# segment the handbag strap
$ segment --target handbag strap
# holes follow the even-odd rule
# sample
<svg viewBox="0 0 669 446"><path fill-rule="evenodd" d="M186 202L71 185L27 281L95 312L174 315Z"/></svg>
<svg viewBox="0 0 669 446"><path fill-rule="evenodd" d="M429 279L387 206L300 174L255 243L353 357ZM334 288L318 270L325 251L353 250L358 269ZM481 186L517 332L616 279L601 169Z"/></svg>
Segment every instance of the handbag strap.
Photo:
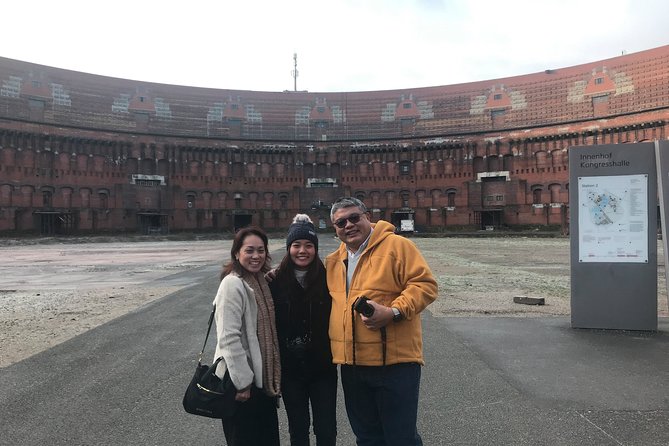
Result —
<svg viewBox="0 0 669 446"><path fill-rule="evenodd" d="M202 358L208 339L211 329L215 313L216 306L214 305L208 321L208 327L205 339L201 350L198 356L198 365L200 365L202 360Z"/></svg>

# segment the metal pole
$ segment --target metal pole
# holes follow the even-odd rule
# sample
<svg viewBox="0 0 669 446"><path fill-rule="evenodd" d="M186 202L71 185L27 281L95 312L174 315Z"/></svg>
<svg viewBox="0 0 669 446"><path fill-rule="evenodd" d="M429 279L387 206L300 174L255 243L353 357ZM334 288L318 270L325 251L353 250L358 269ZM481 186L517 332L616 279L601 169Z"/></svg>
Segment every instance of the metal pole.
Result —
<svg viewBox="0 0 669 446"><path fill-rule="evenodd" d="M297 79L299 72L298 74L297 65L297 53L294 53L294 69L292 72L292 73L294 80L294 90L296 93L297 89Z"/></svg>

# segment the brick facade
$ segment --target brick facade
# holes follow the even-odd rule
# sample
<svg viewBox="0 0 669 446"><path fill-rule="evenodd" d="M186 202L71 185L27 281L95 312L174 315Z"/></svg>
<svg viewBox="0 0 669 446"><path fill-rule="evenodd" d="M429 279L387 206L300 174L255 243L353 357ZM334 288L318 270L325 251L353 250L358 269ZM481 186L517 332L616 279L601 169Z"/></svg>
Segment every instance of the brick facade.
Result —
<svg viewBox="0 0 669 446"><path fill-rule="evenodd" d="M669 114L669 45L658 48L583 65L510 78L447 86L382 91L329 93L232 91L165 85L92 75L0 58L0 233L41 233L45 234L103 232L231 231L250 222L269 229L285 229L296 212L307 212L321 226L328 226L328 204L341 195L364 197L374 216L399 224L400 219L413 218L419 231L528 225L566 227L568 216L568 147L666 139Z"/></svg>

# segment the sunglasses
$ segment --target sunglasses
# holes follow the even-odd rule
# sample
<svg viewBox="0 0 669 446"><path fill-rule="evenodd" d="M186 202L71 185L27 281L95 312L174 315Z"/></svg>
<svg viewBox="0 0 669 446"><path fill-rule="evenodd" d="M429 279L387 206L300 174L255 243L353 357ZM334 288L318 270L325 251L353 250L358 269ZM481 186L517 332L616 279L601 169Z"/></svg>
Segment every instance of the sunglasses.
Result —
<svg viewBox="0 0 669 446"><path fill-rule="evenodd" d="M357 214L352 214L346 218L342 218L337 220L333 223L336 227L342 229L347 225L347 221L348 221L353 224L357 224L360 221L362 214L359 214L355 213Z"/></svg>

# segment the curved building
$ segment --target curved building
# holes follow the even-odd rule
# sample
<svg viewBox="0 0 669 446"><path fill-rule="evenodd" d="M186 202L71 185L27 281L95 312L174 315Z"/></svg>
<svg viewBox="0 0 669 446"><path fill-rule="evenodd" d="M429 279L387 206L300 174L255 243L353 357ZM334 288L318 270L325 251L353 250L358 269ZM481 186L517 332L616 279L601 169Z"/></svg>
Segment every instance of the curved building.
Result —
<svg viewBox="0 0 669 446"><path fill-rule="evenodd" d="M286 228L296 212L306 212L324 228L329 224L329 205L337 196L352 195L365 199L375 220L381 218L400 225L412 220L418 230L527 226L566 226L568 215L568 147L666 139L669 114L669 45L653 49L577 66L500 79L453 85L364 92L265 92L196 88L105 77L0 58L0 232L53 234L115 231L149 233L176 231L231 231L252 222L270 230Z"/></svg>

